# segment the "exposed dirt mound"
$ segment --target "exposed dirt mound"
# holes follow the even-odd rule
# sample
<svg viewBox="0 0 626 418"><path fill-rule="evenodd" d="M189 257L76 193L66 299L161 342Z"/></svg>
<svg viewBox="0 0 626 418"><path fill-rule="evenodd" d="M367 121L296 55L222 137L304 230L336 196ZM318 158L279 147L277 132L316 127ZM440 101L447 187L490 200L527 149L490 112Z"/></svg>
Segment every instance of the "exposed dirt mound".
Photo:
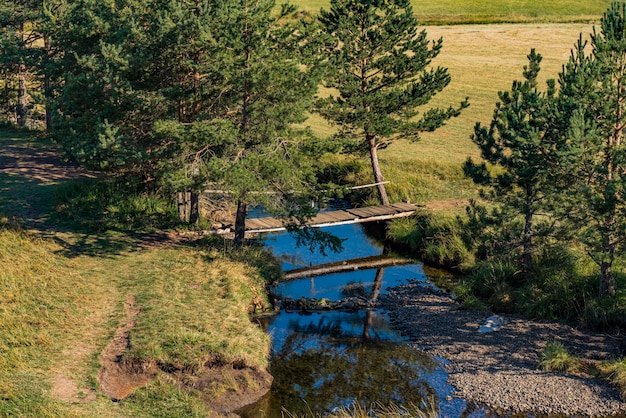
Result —
<svg viewBox="0 0 626 418"><path fill-rule="evenodd" d="M257 401L270 390L273 378L268 372L245 368L238 368L231 365L216 367L207 367L196 377L191 380L187 379L187 386L203 393L214 393L211 397L204 395L204 400L212 409L216 416L235 416L234 412Z"/></svg>
<svg viewBox="0 0 626 418"><path fill-rule="evenodd" d="M103 352L101 360L102 366L98 378L101 390L110 398L115 401L123 399L128 396L135 390L149 383L156 371L154 364L131 364L123 361L122 357L124 353L129 347L130 343L129 338L129 332L136 324L136 319L141 310L135 305L135 297L131 295L127 299L125 305L126 317L117 330L112 341L107 346Z"/></svg>

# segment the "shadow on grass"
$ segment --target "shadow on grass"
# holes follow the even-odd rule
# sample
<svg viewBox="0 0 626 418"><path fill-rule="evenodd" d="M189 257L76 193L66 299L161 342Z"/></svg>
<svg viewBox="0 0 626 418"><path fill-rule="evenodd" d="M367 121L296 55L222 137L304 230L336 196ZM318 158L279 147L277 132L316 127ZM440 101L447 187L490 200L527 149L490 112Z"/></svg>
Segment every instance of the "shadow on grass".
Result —
<svg viewBox="0 0 626 418"><path fill-rule="evenodd" d="M113 256L123 252L136 250L161 243L170 239L168 234L155 231L173 226L171 208L167 208L163 200L159 201L147 196L137 196L124 190L122 184L87 171L75 165L63 162L55 145L49 141L36 138L29 133L0 130L0 213L7 218L9 223L55 241L62 246L64 255L71 257L79 255L102 256Z"/></svg>

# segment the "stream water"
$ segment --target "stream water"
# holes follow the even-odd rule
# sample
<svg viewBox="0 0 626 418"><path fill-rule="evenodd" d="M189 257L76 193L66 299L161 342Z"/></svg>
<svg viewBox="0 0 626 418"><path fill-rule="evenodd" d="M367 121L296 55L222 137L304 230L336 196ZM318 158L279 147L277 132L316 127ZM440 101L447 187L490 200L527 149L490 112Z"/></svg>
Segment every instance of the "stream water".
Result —
<svg viewBox="0 0 626 418"><path fill-rule="evenodd" d="M404 339L390 328L386 315L381 310L365 309L354 312L332 311L306 313L281 311L265 325L272 339L272 356L269 369L274 378L272 389L265 398L239 412L244 418L283 417L285 410L294 416L320 416L336 408L350 406L356 401L364 407L379 402L400 405L419 405L442 417L475 417L483 415L477 412L468 414L466 402L453 396L453 388L447 384L443 361L409 347ZM326 298L334 301L348 297L375 298L389 288L414 280L426 281L421 263L415 262L410 264L367 270L358 270L290 281L280 284L274 291L282 298ZM342 253L323 253L296 246L295 240L286 233L269 234L262 239L281 260L284 272L301 267L382 254L383 250L380 244L368 237L360 225L333 226L329 231L344 240Z"/></svg>

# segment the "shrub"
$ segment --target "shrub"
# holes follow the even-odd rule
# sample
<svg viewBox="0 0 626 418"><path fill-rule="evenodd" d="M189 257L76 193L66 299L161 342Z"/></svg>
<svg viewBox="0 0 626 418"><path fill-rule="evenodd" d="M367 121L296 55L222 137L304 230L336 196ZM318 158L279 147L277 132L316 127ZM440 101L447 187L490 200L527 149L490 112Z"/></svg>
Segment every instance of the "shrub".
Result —
<svg viewBox="0 0 626 418"><path fill-rule="evenodd" d="M441 214L437 215L425 211L408 218L396 220L392 222L388 232L388 237L398 243L406 245L413 251L425 262L433 265L465 270L474 263L473 255L466 247L458 232L460 225L456 219Z"/></svg>
<svg viewBox="0 0 626 418"><path fill-rule="evenodd" d="M520 274L515 265L507 260L494 260L494 261L480 263L464 281L465 285L476 297L482 300L494 311L499 312L511 313L515 310L514 287L510 284L518 279L515 278ZM465 304L472 301L467 296L461 301Z"/></svg>
<svg viewBox="0 0 626 418"><path fill-rule="evenodd" d="M521 284L518 303L518 310L531 318L537 318L553 320L565 320L572 321L580 319L587 301L592 298L597 286L584 275L580 271L576 255L564 249L550 248L544 250L539 256L535 257L533 269L529 281Z"/></svg>
<svg viewBox="0 0 626 418"><path fill-rule="evenodd" d="M581 370L581 362L575 357L568 353L568 352L561 342L554 341L549 341L540 356L540 366L543 370L552 372L553 371L564 373L575 373Z"/></svg>
<svg viewBox="0 0 626 418"><path fill-rule="evenodd" d="M85 180L63 184L57 190L56 196L57 202L56 210L60 221L70 222L95 231L113 230L143 232L169 228L178 225L176 209L173 201L157 194L143 191L140 184L135 181L119 178L109 179Z"/></svg>

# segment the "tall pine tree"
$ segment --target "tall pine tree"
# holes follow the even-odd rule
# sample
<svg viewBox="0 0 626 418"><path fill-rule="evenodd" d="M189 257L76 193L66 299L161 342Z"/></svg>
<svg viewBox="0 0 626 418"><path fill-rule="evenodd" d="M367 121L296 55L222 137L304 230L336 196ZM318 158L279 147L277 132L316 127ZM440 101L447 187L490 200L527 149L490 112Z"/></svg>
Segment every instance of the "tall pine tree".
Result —
<svg viewBox="0 0 626 418"><path fill-rule="evenodd" d="M425 31L419 30L409 0L332 0L329 11L321 10L320 17L323 33L327 35L325 46L322 50L322 58L328 58L330 71L324 80L326 87L336 90L337 94L318 101L317 110L323 117L339 126L342 134L357 139L369 154L375 182L378 186L379 199L382 204L390 204L378 158L378 150L387 146L390 142L399 138L419 139L419 132L432 131L441 126L450 118L459 115L460 110L468 104L464 102L457 108L450 107L446 109L432 108L419 115L418 108L428 103L434 95L443 90L450 83L450 75L443 67L431 68L431 61L441 52L442 42L441 38L431 44Z"/></svg>
<svg viewBox="0 0 626 418"><path fill-rule="evenodd" d="M41 97L44 83L44 70L42 64L46 55L45 31L43 1L39 0L2 0L0 4L0 74L2 74L6 93L4 106L14 109L18 126L22 127L26 125L27 117L32 106L32 95L28 93L31 86ZM7 90L14 86L12 90Z"/></svg>
<svg viewBox="0 0 626 418"><path fill-rule="evenodd" d="M505 244L507 251L521 247L522 270L527 279L532 267L532 261L535 250L534 238L538 232L535 217L543 209L547 214L547 197L551 188L551 166L553 145L552 130L552 111L555 94L555 82L549 79L547 92L539 92L537 83L542 57L533 49L528 56L529 64L523 68L524 81L514 81L510 91L499 92L500 102L496 104L493 119L488 129L477 123L471 138L481 151L481 157L496 168L489 171L485 163L475 164L470 157L464 167L465 173L477 183L486 186L481 192L481 196L489 201L498 203L499 207L495 214L500 228L511 228L521 219L522 227L518 234L504 234L511 236L518 236L522 238Z"/></svg>
<svg viewBox="0 0 626 418"><path fill-rule="evenodd" d="M590 48L580 39L560 77L561 91L559 99L562 125L566 146L560 153L560 163L563 171L563 213L569 220L585 247L588 254L600 268L600 286L599 291L601 295L614 295L616 291L616 282L613 271L616 256L626 241L626 145L624 141L624 130L626 122L626 3L614 3L601 19L599 32L594 29L591 38Z"/></svg>
<svg viewBox="0 0 626 418"><path fill-rule="evenodd" d="M277 199L291 209L298 211L305 206L293 205L297 198L297 194L306 191L306 181L314 181L305 159L300 150L299 143L307 137L301 132L297 132L293 125L305 121L305 113L309 109L319 81L311 67L301 66L296 47L301 34L286 16L294 10L284 6L279 16L274 15L275 2L271 0L235 0L230 3L220 44L223 49L223 60L219 68L221 92L211 112L217 117L230 121L237 131L224 157L212 160L212 179L234 194L237 206L235 224L235 244L243 243L248 206L260 203L270 204Z"/></svg>

